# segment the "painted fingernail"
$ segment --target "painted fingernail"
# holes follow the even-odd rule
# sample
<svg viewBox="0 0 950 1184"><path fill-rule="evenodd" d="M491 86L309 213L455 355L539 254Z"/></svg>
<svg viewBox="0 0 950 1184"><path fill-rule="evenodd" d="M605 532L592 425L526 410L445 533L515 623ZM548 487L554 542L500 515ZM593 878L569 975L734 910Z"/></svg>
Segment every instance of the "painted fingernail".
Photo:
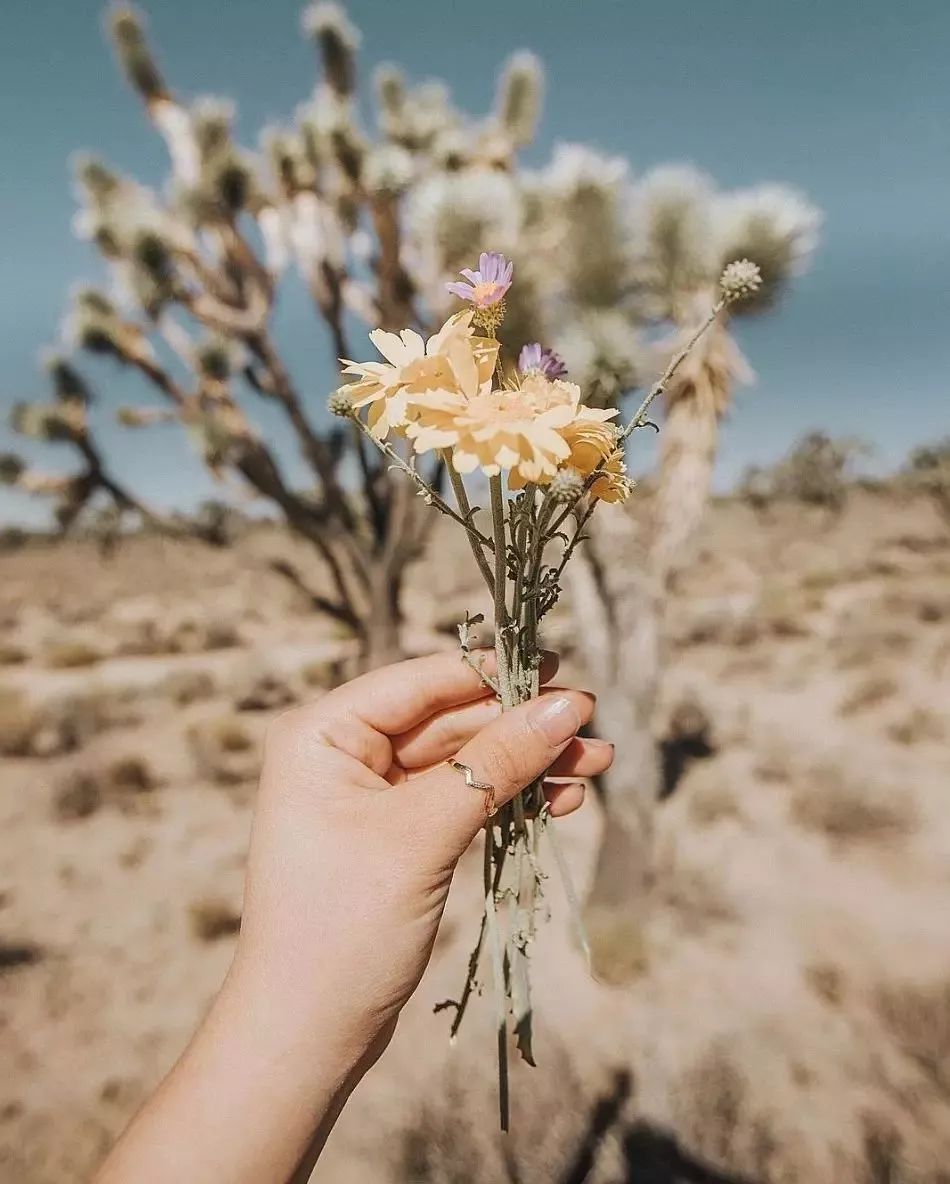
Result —
<svg viewBox="0 0 950 1184"><path fill-rule="evenodd" d="M581 721L576 708L571 700L565 697L543 697L538 703L533 716L533 722L552 746L563 743L575 735L581 725Z"/></svg>

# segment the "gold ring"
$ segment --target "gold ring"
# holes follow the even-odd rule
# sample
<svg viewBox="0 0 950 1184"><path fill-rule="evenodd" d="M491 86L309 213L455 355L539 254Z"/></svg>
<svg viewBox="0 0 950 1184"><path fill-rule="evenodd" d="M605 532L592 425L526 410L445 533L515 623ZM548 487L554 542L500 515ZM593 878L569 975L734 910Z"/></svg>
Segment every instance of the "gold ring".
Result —
<svg viewBox="0 0 950 1184"><path fill-rule="evenodd" d="M453 759L448 759L447 764L464 775L466 784L470 787L486 794L485 799L486 817L492 818L497 812L497 807L495 803L495 787L491 784L478 781L474 776L472 769L464 763Z"/></svg>

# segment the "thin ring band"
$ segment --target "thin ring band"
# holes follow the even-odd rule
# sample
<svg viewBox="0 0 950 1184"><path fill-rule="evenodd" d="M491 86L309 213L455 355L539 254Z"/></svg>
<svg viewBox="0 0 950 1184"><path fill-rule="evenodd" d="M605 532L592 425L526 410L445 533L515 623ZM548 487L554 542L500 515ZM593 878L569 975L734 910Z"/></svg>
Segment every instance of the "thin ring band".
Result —
<svg viewBox="0 0 950 1184"><path fill-rule="evenodd" d="M486 815L489 819L497 813L497 807L495 801L495 789L494 785L476 780L471 768L465 764L454 759L450 759L445 763L463 774L467 785L485 794L485 803Z"/></svg>

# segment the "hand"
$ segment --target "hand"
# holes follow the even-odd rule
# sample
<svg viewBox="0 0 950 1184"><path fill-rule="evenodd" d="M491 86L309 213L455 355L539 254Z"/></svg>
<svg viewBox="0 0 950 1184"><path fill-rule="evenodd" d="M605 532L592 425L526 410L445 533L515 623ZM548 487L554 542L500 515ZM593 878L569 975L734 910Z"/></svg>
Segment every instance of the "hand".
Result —
<svg viewBox="0 0 950 1184"><path fill-rule="evenodd" d="M249 855L242 926L234 965L210 1017L177 1071L192 1061L191 1075L218 1083L207 1122L218 1131L204 1145L209 1180L286 1180L320 1126L325 1134L356 1081L381 1052L429 960L455 866L486 820L485 797L444 761L453 757L471 767L476 779L493 784L499 806L545 773L568 781L545 783L552 815L566 814L581 805L584 788L574 779L603 773L612 759L612 745L575 736L592 715L594 699L584 692L546 687L540 698L503 714L475 671L453 653L401 663L363 676L276 720L269 733ZM214 1141L223 1142L220 1087L227 1089L244 1128L241 1149L210 1155ZM268 1123L253 1112L264 1094L272 1112ZM197 1181L207 1178L190 1160L182 1177ZM541 671L545 682L557 669L552 655ZM164 1175L144 1175L139 1164L136 1180L166 1180ZM494 671L494 656L483 654L485 671ZM195 1100L187 1108L188 1122L196 1123Z"/></svg>

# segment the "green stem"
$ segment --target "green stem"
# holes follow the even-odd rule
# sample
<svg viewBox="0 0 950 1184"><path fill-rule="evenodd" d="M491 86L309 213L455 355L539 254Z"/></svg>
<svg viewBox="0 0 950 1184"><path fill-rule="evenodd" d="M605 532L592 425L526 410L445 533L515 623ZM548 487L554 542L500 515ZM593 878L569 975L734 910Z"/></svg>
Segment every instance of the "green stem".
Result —
<svg viewBox="0 0 950 1184"><path fill-rule="evenodd" d="M720 298L694 332L681 350L672 357L663 373L644 398L636 412L618 436L617 443L621 444L636 430L647 425L647 413L655 400L665 392L673 376L698 342L716 320L728 303L725 298ZM553 536L567 518L574 510L582 498L592 487L604 471L605 462L596 467L586 479L581 494L567 506L552 526L550 533Z"/></svg>
<svg viewBox="0 0 950 1184"><path fill-rule="evenodd" d="M497 671L503 710L509 710L516 702L512 685L510 647L510 620L507 607L507 551L505 525L505 507L501 475L490 477L490 494L493 529L494 551L494 568L493 589L495 624L495 645L497 660Z"/></svg>
<svg viewBox="0 0 950 1184"><path fill-rule="evenodd" d="M509 1104L507 1038L507 994L504 970L504 960L496 910L496 890L493 871L493 859L494 845L491 822L486 825L485 850L485 910L486 928L491 950L496 1011L496 1028L499 1086L499 1118L502 1131L507 1132L509 1128Z"/></svg>
<svg viewBox="0 0 950 1184"><path fill-rule="evenodd" d="M409 464L387 441L378 439L358 416L354 414L353 419L364 436L398 468L408 476L418 488L424 500L465 528L471 538L489 550L493 550L493 542L479 531L470 520L457 513L422 476L413 465Z"/></svg>
<svg viewBox="0 0 950 1184"><path fill-rule="evenodd" d="M460 512L467 522L472 523L473 511L467 493L462 475L455 469L451 456L446 449L444 456L446 466ZM484 545L473 531L468 531L467 535L472 553L482 575L491 590L495 584L492 569L485 556Z"/></svg>

